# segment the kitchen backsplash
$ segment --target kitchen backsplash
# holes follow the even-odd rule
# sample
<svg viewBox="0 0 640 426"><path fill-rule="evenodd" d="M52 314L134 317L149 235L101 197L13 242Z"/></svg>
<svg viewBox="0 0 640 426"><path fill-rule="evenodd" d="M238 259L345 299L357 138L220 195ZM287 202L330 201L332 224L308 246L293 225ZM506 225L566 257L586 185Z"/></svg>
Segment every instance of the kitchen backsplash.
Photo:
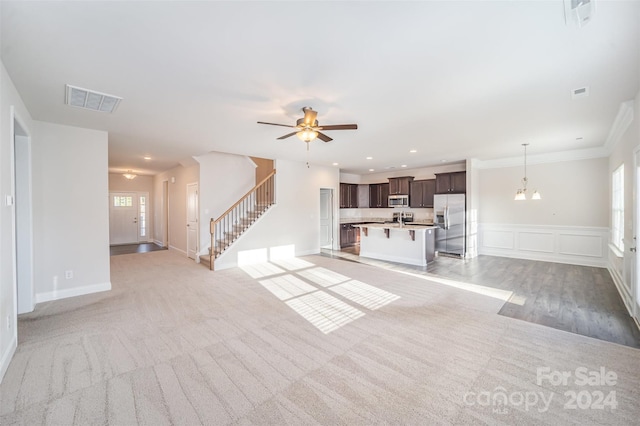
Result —
<svg viewBox="0 0 640 426"><path fill-rule="evenodd" d="M403 210L407 212L412 212L414 215L414 220L418 221L429 220L433 220L433 208L408 208L404 209L394 208L340 208L340 219L361 218L387 218L391 220L394 212Z"/></svg>

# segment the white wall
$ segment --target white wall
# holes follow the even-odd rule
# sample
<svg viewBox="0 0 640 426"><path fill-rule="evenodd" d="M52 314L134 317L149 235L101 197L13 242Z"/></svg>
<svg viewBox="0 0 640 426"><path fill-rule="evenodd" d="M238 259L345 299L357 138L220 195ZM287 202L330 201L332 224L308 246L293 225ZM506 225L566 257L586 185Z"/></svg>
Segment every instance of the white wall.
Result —
<svg viewBox="0 0 640 426"><path fill-rule="evenodd" d="M638 293L639 289L633 289L634 278L632 277L633 253L628 249L637 245L633 239L634 235L633 223L634 219L634 181L635 177L634 164L635 150L640 149L640 91L634 99L632 109L626 111L627 115L624 120L625 131L621 133L621 137L616 143L608 163L608 183L611 187L611 173L624 163L624 204L625 208L624 215L624 234L625 252L621 253L610 248L608 254L608 267L624 301L629 311L633 312L632 301L632 295L634 291ZM611 218L610 211L611 197L606 202L609 210L609 225ZM640 315L640 304L636 304L636 310Z"/></svg>
<svg viewBox="0 0 640 426"><path fill-rule="evenodd" d="M108 199L108 137L106 132L40 122L35 122L35 126L32 144L33 172L34 244L36 302L40 302L111 289L110 278ZM73 271L73 278L65 279L65 271Z"/></svg>
<svg viewBox="0 0 640 426"><path fill-rule="evenodd" d="M212 152L195 158L200 163L200 186L199 190L200 224L200 254L207 254L210 246L210 233L209 222L211 218L217 219L222 214L245 194L256 185L256 165L249 157L216 152Z"/></svg>
<svg viewBox="0 0 640 426"><path fill-rule="evenodd" d="M15 88L3 64L0 61L0 207L0 380L2 379L17 345L17 337L16 324L17 320L16 301L16 280L14 258L15 243L14 236L14 207L5 205L5 196L15 196L12 162L13 152L13 110L28 132L32 132L34 127L32 119Z"/></svg>
<svg viewBox="0 0 640 426"><path fill-rule="evenodd" d="M221 269L236 266L239 254L254 250L268 250L273 247L288 246L294 247L296 256L318 253L320 249L320 188L331 188L334 193L334 249L339 241L338 229L339 183L339 171L334 168L312 165L308 169L305 163L276 160L276 204L262 217L228 250L216 260L215 269Z"/></svg>
<svg viewBox="0 0 640 426"><path fill-rule="evenodd" d="M535 188L542 194L542 200L514 201L514 197L524 173L522 166L479 170L478 213L479 254L485 254L605 267L608 226L608 161L605 157L592 159L528 165L527 170L529 198Z"/></svg>
<svg viewBox="0 0 640 426"><path fill-rule="evenodd" d="M187 206L186 199L187 195L186 188L187 184L199 182L199 165L197 165L187 167L179 166L159 174L154 177L153 203L154 219L154 235L156 243L161 243L163 236L162 226L164 213L162 207L164 199L163 200L162 186L164 181L168 181L168 236L169 248L180 252L187 256L187 237L186 220Z"/></svg>

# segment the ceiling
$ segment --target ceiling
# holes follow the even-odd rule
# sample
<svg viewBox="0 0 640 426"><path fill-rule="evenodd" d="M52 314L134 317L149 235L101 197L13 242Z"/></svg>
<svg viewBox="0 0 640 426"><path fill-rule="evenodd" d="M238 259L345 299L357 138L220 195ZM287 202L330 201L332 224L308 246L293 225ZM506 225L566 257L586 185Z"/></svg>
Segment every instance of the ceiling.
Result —
<svg viewBox="0 0 640 426"><path fill-rule="evenodd" d="M109 131L109 169L154 174L213 150L224 152L337 166L343 171L362 174L391 168L428 166L472 158L488 160L522 155L521 143L529 143L530 155L600 147L604 145L621 103L634 98L640 87L640 1L599 1L592 21L582 28L566 24L563 1L287 2L18 2L0 1L2 60L33 119ZM276 141L290 129L256 124L257 120L294 125L304 105L316 109L320 124L358 123L359 130L326 132L335 139L329 143L316 140L308 147L295 137ZM83 110L65 105L65 83L124 98L113 114ZM571 90L589 86L589 97L572 100Z"/></svg>

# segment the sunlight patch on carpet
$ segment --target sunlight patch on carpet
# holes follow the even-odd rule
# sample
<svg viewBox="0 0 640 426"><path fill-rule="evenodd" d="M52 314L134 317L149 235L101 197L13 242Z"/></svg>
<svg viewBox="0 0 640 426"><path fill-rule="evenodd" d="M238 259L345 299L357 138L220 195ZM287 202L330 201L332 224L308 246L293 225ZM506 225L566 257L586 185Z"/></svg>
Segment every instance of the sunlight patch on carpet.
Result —
<svg viewBox="0 0 640 426"><path fill-rule="evenodd" d="M335 330L365 315L365 313L322 291L319 291L284 302L300 315L325 334Z"/></svg>
<svg viewBox="0 0 640 426"><path fill-rule="evenodd" d="M370 285L356 280L352 280L345 283L331 287L330 290L353 302L365 307L371 310L375 310L392 302L399 299L401 297L394 294Z"/></svg>
<svg viewBox="0 0 640 426"><path fill-rule="evenodd" d="M318 289L292 275L288 274L259 281L260 284L281 300L286 300L298 296L312 292Z"/></svg>

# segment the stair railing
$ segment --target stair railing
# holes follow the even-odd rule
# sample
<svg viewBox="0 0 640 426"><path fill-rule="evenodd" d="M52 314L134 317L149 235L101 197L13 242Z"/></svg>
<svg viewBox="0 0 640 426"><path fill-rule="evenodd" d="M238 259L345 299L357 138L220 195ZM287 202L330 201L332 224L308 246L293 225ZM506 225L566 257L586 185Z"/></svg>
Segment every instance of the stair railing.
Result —
<svg viewBox="0 0 640 426"><path fill-rule="evenodd" d="M214 261L223 252L261 215L270 207L275 203L275 178L276 170L273 171L249 191L219 217L216 219L211 218L210 223L211 244L209 251L209 256L210 270L214 270Z"/></svg>

